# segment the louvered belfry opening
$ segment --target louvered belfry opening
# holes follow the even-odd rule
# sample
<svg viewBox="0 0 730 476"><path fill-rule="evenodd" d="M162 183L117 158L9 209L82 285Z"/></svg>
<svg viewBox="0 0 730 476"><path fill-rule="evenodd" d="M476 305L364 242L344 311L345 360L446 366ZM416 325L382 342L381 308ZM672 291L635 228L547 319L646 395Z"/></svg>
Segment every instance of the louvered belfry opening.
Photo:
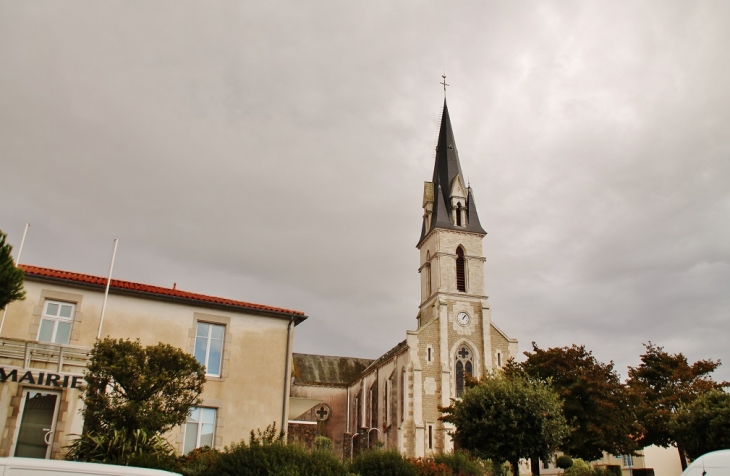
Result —
<svg viewBox="0 0 730 476"><path fill-rule="evenodd" d="M457 290L461 292L466 292L465 279L465 262L463 250L460 246L456 251L457 256L456 263L456 270Z"/></svg>

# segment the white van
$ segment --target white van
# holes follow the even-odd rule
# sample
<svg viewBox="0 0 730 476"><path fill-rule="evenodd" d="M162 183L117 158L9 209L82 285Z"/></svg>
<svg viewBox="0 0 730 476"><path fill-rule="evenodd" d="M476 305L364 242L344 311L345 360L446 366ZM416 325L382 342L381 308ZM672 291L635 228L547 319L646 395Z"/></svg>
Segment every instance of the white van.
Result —
<svg viewBox="0 0 730 476"><path fill-rule="evenodd" d="M79 475L96 476L174 476L179 474L165 471L135 467L90 463L56 460L15 457L0 458L0 476L75 476Z"/></svg>
<svg viewBox="0 0 730 476"><path fill-rule="evenodd" d="M681 476L722 476L730 475L730 449L726 449L707 453L694 460L686 469Z"/></svg>

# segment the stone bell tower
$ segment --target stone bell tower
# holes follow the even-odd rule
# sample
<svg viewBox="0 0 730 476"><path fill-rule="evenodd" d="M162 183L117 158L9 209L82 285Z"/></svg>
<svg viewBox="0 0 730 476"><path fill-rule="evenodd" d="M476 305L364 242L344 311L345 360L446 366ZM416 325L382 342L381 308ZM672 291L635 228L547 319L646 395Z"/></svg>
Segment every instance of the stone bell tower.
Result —
<svg viewBox="0 0 730 476"><path fill-rule="evenodd" d="M446 100L444 103L432 181L424 184L422 233L417 247L420 251L421 297L418 327L437 327L438 331L431 344L434 363L438 370L440 405L449 405L449 398L458 398L464 390L465 375L480 377L495 368L500 368L516 349L516 340L507 338L491 321L490 307L484 288L484 255L481 241L487 235L480 222L472 190L464 181Z"/></svg>

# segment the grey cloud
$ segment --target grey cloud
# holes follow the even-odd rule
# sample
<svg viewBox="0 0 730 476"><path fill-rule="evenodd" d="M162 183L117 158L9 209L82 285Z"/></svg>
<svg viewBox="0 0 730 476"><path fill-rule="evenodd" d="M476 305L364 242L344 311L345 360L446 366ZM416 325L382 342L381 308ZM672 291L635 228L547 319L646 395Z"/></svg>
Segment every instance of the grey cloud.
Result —
<svg viewBox="0 0 730 476"><path fill-rule="evenodd" d="M17 245L24 222L33 222L23 262L104 275L113 237L120 238L117 277L301 309L313 316L297 330L297 351L374 357L402 339L405 329L414 327L419 297L417 240L420 229L422 182L430 179L442 94L439 75L446 70L450 110L464 172L471 182L487 235L485 239L487 288L497 324L527 348L533 339L542 347L583 343L622 369L636 363L647 340L696 358L729 358L723 338L729 332L727 285L730 281L729 171L730 34L724 22L730 6L712 1L486 3L370 2L358 5L324 1L306 3L156 2L0 2L0 226Z"/></svg>

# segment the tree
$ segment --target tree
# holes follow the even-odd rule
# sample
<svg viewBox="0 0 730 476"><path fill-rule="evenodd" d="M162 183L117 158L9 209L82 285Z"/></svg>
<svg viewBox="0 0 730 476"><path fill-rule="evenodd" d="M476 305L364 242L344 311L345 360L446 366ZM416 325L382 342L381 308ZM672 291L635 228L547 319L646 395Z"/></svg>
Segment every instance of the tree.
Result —
<svg viewBox="0 0 730 476"><path fill-rule="evenodd" d="M569 347L541 349L533 342L533 352L523 352L527 359L522 363L509 362L505 370L509 374L518 374L523 372L531 378L547 383L556 391L562 400L564 414L571 428L569 435L560 446L561 451L573 457L589 461L600 459L604 451L614 454L630 454L639 448L632 436L640 431L630 405L630 395L614 368L613 363L605 364L600 362L583 346L573 345Z"/></svg>
<svg viewBox="0 0 730 476"><path fill-rule="evenodd" d="M687 406L681 407L672 425L678 445L682 448L691 459L695 459L710 451L730 448L730 395L725 392L717 390L712 390L700 396Z"/></svg>
<svg viewBox="0 0 730 476"><path fill-rule="evenodd" d="M172 428L185 422L190 408L200 404L200 396L205 382L205 369L194 357L171 345L162 343L144 348L139 341L107 338L96 342L91 352L85 380L87 385L82 396L85 405L84 414L84 426L82 438L112 440L127 444L140 430L150 442ZM84 454L76 455L77 459L86 459Z"/></svg>
<svg viewBox="0 0 730 476"><path fill-rule="evenodd" d="M573 465L573 460L567 455L560 455L556 460L556 466L561 469L565 470L569 468Z"/></svg>
<svg viewBox="0 0 730 476"><path fill-rule="evenodd" d="M449 407L441 409L445 415L440 419L455 425L453 439L457 447L468 450L477 456L501 464L507 461L512 465L515 476L519 474L519 459L534 457L547 459L556 449L568 432L559 396L545 384L520 376L491 375L471 386L463 395L462 400L453 400Z"/></svg>
<svg viewBox="0 0 730 476"><path fill-rule="evenodd" d="M0 231L0 310L2 310L11 302L24 299L25 295L25 291L23 287L24 276L22 271L16 265L12 257L12 246L6 242L6 234Z"/></svg>
<svg viewBox="0 0 730 476"><path fill-rule="evenodd" d="M638 443L643 447L653 445L665 447L677 445L683 470L687 466L684 450L678 442L672 422L680 407L689 405L704 393L715 389L719 390L729 385L728 382L717 383L710 377L711 373L721 365L721 361L701 360L690 365L683 354L670 354L650 342L645 345L646 351L641 357L641 363L637 368L629 367L629 378L627 383L632 392L640 399L641 403L637 408L639 422L644 427Z"/></svg>

